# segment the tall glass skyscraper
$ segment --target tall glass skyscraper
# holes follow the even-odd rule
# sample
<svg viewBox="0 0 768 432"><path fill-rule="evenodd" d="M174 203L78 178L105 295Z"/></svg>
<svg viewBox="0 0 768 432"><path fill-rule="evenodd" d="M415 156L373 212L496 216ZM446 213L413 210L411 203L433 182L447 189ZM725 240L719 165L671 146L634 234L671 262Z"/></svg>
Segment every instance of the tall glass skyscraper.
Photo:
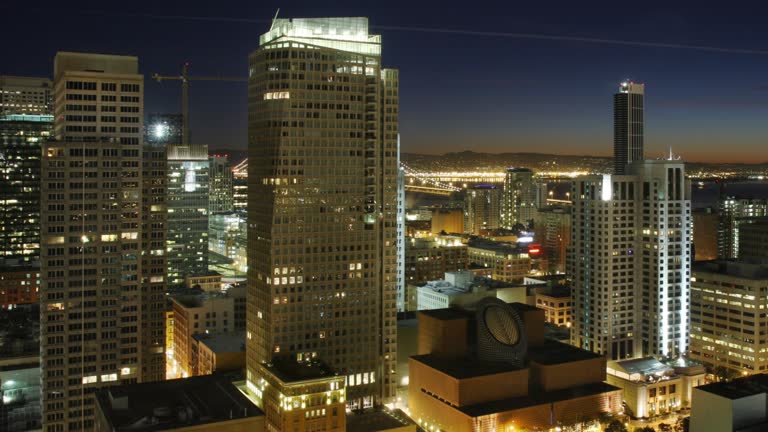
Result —
<svg viewBox="0 0 768 432"><path fill-rule="evenodd" d="M0 218L3 222L0 226L0 265L26 265L39 261L40 235L40 159L43 142L51 137L53 122L53 114L39 115L0 114Z"/></svg>
<svg viewBox="0 0 768 432"><path fill-rule="evenodd" d="M28 77L0 76L0 221L0 267L5 266L28 265L39 261L40 235L40 161L43 142L51 138L53 126L52 97L53 86L50 79Z"/></svg>
<svg viewBox="0 0 768 432"><path fill-rule="evenodd" d="M629 82L622 82L618 93L614 94L614 174L621 175L626 174L626 165L638 161L644 160L644 84Z"/></svg>
<svg viewBox="0 0 768 432"><path fill-rule="evenodd" d="M232 167L228 155L220 155L216 154L210 156L209 160L210 168L210 172L209 176L210 184L209 213L214 213L229 212L233 211L234 207L233 198L234 200L233 177Z"/></svg>
<svg viewBox="0 0 768 432"><path fill-rule="evenodd" d="M208 270L208 225L209 203L209 162L207 145L168 145L166 149L168 176L167 188L168 220L168 277L170 285L182 285L186 276L205 274Z"/></svg>
<svg viewBox="0 0 768 432"><path fill-rule="evenodd" d="M507 229L511 229L517 224L528 226L536 216L536 209L537 189L533 177L533 171L527 168L508 168L506 172L503 188L501 206L501 226Z"/></svg>
<svg viewBox="0 0 768 432"><path fill-rule="evenodd" d="M368 18L324 18L316 19L277 19L260 40L260 46L249 59L249 162L247 378L249 387L258 395L264 365L279 357L321 358L345 378L346 402L353 407L366 407L395 396L397 284L398 144L398 71L381 67L381 36L368 33Z"/></svg>

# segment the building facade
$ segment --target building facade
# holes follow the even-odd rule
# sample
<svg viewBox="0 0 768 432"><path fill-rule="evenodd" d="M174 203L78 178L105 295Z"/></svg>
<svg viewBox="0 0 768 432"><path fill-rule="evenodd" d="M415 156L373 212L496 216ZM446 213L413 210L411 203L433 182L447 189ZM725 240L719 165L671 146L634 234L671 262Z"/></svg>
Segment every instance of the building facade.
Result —
<svg viewBox="0 0 768 432"><path fill-rule="evenodd" d="M718 259L735 259L739 257L739 238L740 228L745 225L757 221L765 220L768 216L768 199L727 196L719 199L717 212L718 216L717 239Z"/></svg>
<svg viewBox="0 0 768 432"><path fill-rule="evenodd" d="M4 221L0 233L0 265L28 265L39 261L40 238L40 210L41 164L42 144L51 137L53 125L53 115L49 114L0 114L0 197L0 217Z"/></svg>
<svg viewBox="0 0 768 432"><path fill-rule="evenodd" d="M768 263L768 228L768 220L763 221L757 221L740 227L739 234L739 259L756 262Z"/></svg>
<svg viewBox="0 0 768 432"><path fill-rule="evenodd" d="M24 266L0 267L0 310L8 310L24 304L37 304L39 301L39 290L41 282L40 266Z"/></svg>
<svg viewBox="0 0 768 432"><path fill-rule="evenodd" d="M94 426L93 393L102 386L164 379L163 296L155 289L164 283L164 246L153 249L151 239L163 236L164 225L152 223L152 214L163 214L162 203L152 203L152 197L159 198L160 190L148 190L142 178L145 173L141 142L143 118L143 77L138 71L137 57L59 52L54 60L55 140L44 143L42 171L42 209L46 216L41 219L41 339L43 422L46 431L91 430ZM155 258L160 264L143 259L144 252Z"/></svg>
<svg viewBox="0 0 768 432"><path fill-rule="evenodd" d="M656 160L635 163L627 167L628 175L579 176L574 182L571 194L574 204L572 216L572 268L569 272L573 278L573 324L571 340L574 345L604 354L614 360L654 355L675 357L685 352L688 346L691 245L691 216L690 183L684 178L684 163L671 160Z"/></svg>
<svg viewBox="0 0 768 432"><path fill-rule="evenodd" d="M442 278L445 272L467 269L469 264L466 245L462 244L458 238L444 237L440 238L407 238L405 249L405 280L407 284L420 284L428 281Z"/></svg>
<svg viewBox="0 0 768 432"><path fill-rule="evenodd" d="M500 227L502 189L494 185L486 184L477 185L466 191L465 214L466 221L465 226L466 232L473 235L480 235L483 230L488 230L495 229Z"/></svg>
<svg viewBox="0 0 768 432"><path fill-rule="evenodd" d="M614 95L614 175L625 175L627 165L631 163L644 160L644 84L629 82L624 82L620 84L619 92Z"/></svg>
<svg viewBox="0 0 768 432"><path fill-rule="evenodd" d="M381 67L381 36L369 34L367 18L321 18L317 19L276 19L270 31L260 37L260 47L249 56L249 185L247 378L253 386L260 378L259 365L279 355L320 357L346 379L349 406L362 408L394 397L396 361L398 164L398 71Z"/></svg>
<svg viewBox="0 0 768 432"><path fill-rule="evenodd" d="M197 343L194 336L201 334L209 334L230 333L235 330L234 307L234 298L223 293L206 293L202 294L177 295L172 297L174 344L173 377L178 378L198 375Z"/></svg>
<svg viewBox="0 0 768 432"><path fill-rule="evenodd" d="M168 199L168 239L167 243L168 255L168 277L170 285L182 285L186 276L206 273L208 269L208 244L209 186L209 165L207 145L167 145L168 173L167 189Z"/></svg>
<svg viewBox="0 0 768 432"><path fill-rule="evenodd" d="M534 294L534 301L537 308L544 310L544 314L545 322L553 324L558 326L571 328L572 322L572 302L570 289L562 286L548 287L536 288Z"/></svg>
<svg viewBox="0 0 768 432"><path fill-rule="evenodd" d="M234 212L210 214L209 223L209 234L208 239L209 243L208 247L209 251L226 257L231 260L234 268L239 271L245 272L247 268L247 212L243 210Z"/></svg>
<svg viewBox="0 0 768 432"><path fill-rule="evenodd" d="M248 169L247 158L233 167L233 208L236 210L247 210L248 200Z"/></svg>
<svg viewBox="0 0 768 432"><path fill-rule="evenodd" d="M714 375L725 377L739 376L744 374L765 373L768 369L768 341L765 336L766 312L764 306L768 300L768 266L743 262L715 261L698 263L694 266L691 285L691 336L690 357L704 363Z"/></svg>
<svg viewBox="0 0 768 432"><path fill-rule="evenodd" d="M607 382L622 389L624 401L629 415L634 418L648 418L679 411L684 408L690 408L693 388L705 383L705 369L701 364L681 359L675 363L665 364L652 357L607 362Z"/></svg>
<svg viewBox="0 0 768 432"><path fill-rule="evenodd" d="M547 258L548 264L547 273L565 273L566 269L567 256L566 252L571 243L571 206L547 206L538 209L535 220L534 227L535 233L533 239L541 245L544 256Z"/></svg>
<svg viewBox="0 0 768 432"><path fill-rule="evenodd" d="M445 209L436 209L432 210L431 228L433 235L439 235L443 233L448 234L460 234L465 232L464 223L464 213L462 209L456 208L449 208Z"/></svg>
<svg viewBox="0 0 768 432"><path fill-rule="evenodd" d="M53 87L52 82L49 78L10 76L0 76L0 116L15 114L18 115L51 115L53 110Z"/></svg>
<svg viewBox="0 0 768 432"><path fill-rule="evenodd" d="M705 208L693 209L693 226L694 260L697 261L717 259L718 255L719 222L719 218L716 210L711 207Z"/></svg>
<svg viewBox="0 0 768 432"><path fill-rule="evenodd" d="M514 283L521 283L526 276L532 275L532 270L538 267L546 267L546 263L532 259L527 247L504 242L496 242L488 240L479 239L468 242L467 249L470 266L477 266L492 269L492 279L500 281Z"/></svg>
<svg viewBox="0 0 768 432"><path fill-rule="evenodd" d="M507 168L502 193L501 212L500 219L501 227L512 230L515 225L520 224L528 226L533 222L536 214L536 206L537 190L533 176L533 171L527 168Z"/></svg>
<svg viewBox="0 0 768 432"><path fill-rule="evenodd" d="M0 217L4 221L0 233L0 265L28 265L39 261L40 236L40 161L43 142L51 138L53 126L52 93L52 81L45 78L19 77L0 76L0 174Z"/></svg>
<svg viewBox="0 0 768 432"><path fill-rule="evenodd" d="M234 203L233 174L228 155L220 155L216 154L209 157L210 171L210 187L209 214L225 212L230 212L234 210Z"/></svg>
<svg viewBox="0 0 768 432"><path fill-rule="evenodd" d="M621 389L606 383L606 361L604 357L566 344L544 339L543 311L520 303L507 304L497 299L487 298L480 301L476 312L456 308L421 311L418 316L418 355L409 357L409 378L408 404L411 416L425 430L437 430L461 432L490 431L551 430L558 427L564 430L576 429L577 422L592 429L601 415L622 411Z"/></svg>

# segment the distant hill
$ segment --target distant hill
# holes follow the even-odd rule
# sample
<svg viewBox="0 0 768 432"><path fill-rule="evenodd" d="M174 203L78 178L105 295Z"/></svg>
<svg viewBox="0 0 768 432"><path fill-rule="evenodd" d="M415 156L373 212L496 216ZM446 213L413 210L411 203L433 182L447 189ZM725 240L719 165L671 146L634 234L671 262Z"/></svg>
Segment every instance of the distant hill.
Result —
<svg viewBox="0 0 768 432"><path fill-rule="evenodd" d="M416 170L442 170L446 171L473 170L491 170L496 171L511 167L525 167L537 170L571 170L604 171L612 166L612 158L607 157L568 155L558 155L539 153L482 153L469 151L447 153L442 155L430 155L414 153L401 153L401 160Z"/></svg>
<svg viewBox="0 0 768 432"><path fill-rule="evenodd" d="M405 152L401 154L401 160L415 170L436 171L450 171L479 170L500 171L510 167L525 167L540 171L554 170L563 171L577 171L610 172L612 168L612 157L583 155L560 155L541 153L524 152L510 153L486 153L470 151L451 152L440 155L425 154ZM702 170L706 172L719 171L732 171L736 173L748 172L765 174L768 169L768 162L753 164L713 164L693 162L688 162L686 172L691 173L695 170ZM210 154L227 154L232 164L237 164L248 156L247 149L211 149Z"/></svg>
<svg viewBox="0 0 768 432"><path fill-rule="evenodd" d="M415 170L438 171L485 170L499 171L509 167L525 167L540 171L554 170L565 171L577 171L608 172L612 170L612 157L583 155L561 155L525 152L515 153L485 153L468 151L446 153L442 155L436 155L413 153L401 153L401 160ZM687 172L691 173L699 170L706 172L724 172L731 171L735 174L757 173L765 174L768 169L768 162L753 164L714 164L695 162L687 162Z"/></svg>

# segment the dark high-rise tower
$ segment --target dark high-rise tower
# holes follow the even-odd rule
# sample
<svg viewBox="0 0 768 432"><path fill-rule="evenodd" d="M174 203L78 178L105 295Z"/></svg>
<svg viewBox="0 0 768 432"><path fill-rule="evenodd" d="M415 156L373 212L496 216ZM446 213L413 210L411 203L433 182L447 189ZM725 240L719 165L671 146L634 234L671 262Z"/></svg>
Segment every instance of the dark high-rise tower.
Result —
<svg viewBox="0 0 768 432"><path fill-rule="evenodd" d="M645 160L643 147L644 139L644 84L624 81L620 86L619 92L614 95L614 174L621 175L626 174L626 165L633 162Z"/></svg>
<svg viewBox="0 0 768 432"><path fill-rule="evenodd" d="M321 358L345 378L348 404L361 408L394 397L396 363L398 160L398 71L381 67L381 36L369 34L367 18L320 18L316 19L277 19L260 40L260 46L249 59L249 148L247 374L249 389L260 383L259 365L273 362L275 357Z"/></svg>

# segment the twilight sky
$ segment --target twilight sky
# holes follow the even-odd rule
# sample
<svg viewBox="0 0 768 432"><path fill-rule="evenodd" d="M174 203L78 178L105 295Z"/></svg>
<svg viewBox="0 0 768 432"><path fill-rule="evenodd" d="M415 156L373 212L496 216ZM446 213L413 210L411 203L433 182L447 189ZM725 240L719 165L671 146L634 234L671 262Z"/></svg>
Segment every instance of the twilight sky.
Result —
<svg viewBox="0 0 768 432"><path fill-rule="evenodd" d="M670 147L688 161L768 162L768 28L765 24L768 5L745 5L699 2L686 4L550 1L529 2L337 1L203 1L169 2L138 0L130 2L91 2L75 0L24 4L18 1L0 6L5 43L0 44L0 74L52 76L52 60L56 50L81 51L137 55L146 80L146 112L180 111L180 89L177 82L155 83L148 78L154 73L178 74L183 61L191 61L191 75L246 76L248 54L258 47L258 36L266 30L278 6L281 17L368 16L373 32L383 34L385 66L401 69L401 138L403 151L433 153L467 150L494 152L534 151L548 153L609 155L612 150L612 95L623 78L646 83L646 157L658 157ZM191 85L192 141L210 144L212 148L246 148L247 98L245 82L198 82ZM681 48L672 45L724 48L720 50ZM611 43L607 41L633 41L641 44Z"/></svg>

